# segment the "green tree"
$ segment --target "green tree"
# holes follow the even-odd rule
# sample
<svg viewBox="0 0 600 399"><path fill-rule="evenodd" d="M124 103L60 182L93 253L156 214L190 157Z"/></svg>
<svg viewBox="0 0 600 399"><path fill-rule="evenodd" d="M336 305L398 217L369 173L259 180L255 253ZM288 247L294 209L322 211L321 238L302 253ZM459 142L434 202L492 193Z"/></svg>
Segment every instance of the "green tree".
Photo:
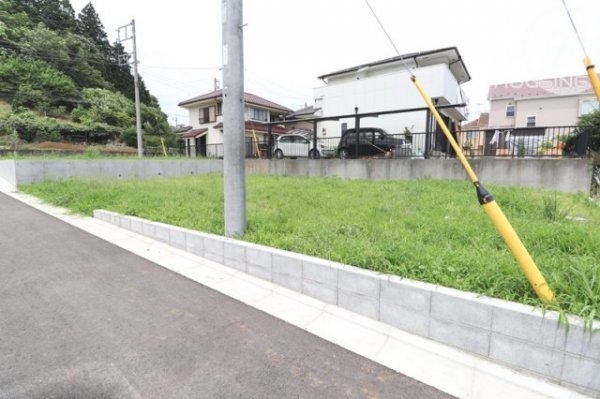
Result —
<svg viewBox="0 0 600 399"><path fill-rule="evenodd" d="M127 97L134 101L135 97L135 90L133 73L131 65L132 61L131 57L125 50L122 44L115 43L111 51L109 58L109 62L106 66L107 70L107 80L113 84L115 89ZM152 106L159 106L153 102L152 97L145 85L143 78L139 75L139 86L140 102Z"/></svg>
<svg viewBox="0 0 600 399"><path fill-rule="evenodd" d="M104 64L104 59L99 53L96 46L85 41L81 37L69 32L63 33L51 30L42 24L39 24L32 29L26 30L22 35L22 43L21 54L36 59L44 60L58 70L62 71L67 75L80 87L109 87L97 67Z"/></svg>
<svg viewBox="0 0 600 399"><path fill-rule="evenodd" d="M13 57L0 56L0 91L10 94L13 98L13 107L23 106L44 111L51 105L60 100L77 96L76 84L70 78L61 72L53 68L43 61Z"/></svg>
<svg viewBox="0 0 600 399"><path fill-rule="evenodd" d="M78 15L78 19L77 23L78 29L78 33L86 38L91 40L94 44L100 48L105 56L108 56L110 52L110 45L103 25L92 3L88 3Z"/></svg>
<svg viewBox="0 0 600 399"><path fill-rule="evenodd" d="M133 102L121 94L112 92L105 89L91 88L83 89L83 103L78 106L72 113L74 120L89 126L99 123L122 128L130 127L135 125L135 108Z"/></svg>
<svg viewBox="0 0 600 399"><path fill-rule="evenodd" d="M30 25L30 20L28 15L24 12L16 11L16 8L12 0L5 1L0 1L0 48L3 52L12 54L17 52L18 48L17 44L21 36L21 30L25 27Z"/></svg>
<svg viewBox="0 0 600 399"><path fill-rule="evenodd" d="M590 149L597 152L600 151L600 108L592 112L585 115L581 116L577 124L580 131L585 132L585 131L589 132L591 136L590 145ZM567 146L569 146L570 142L567 142Z"/></svg>
<svg viewBox="0 0 600 399"><path fill-rule="evenodd" d="M156 135L166 135L172 132L172 129L168 123L167 116L157 107L152 107L145 104L141 104L141 109L143 125L144 132L147 134Z"/></svg>
<svg viewBox="0 0 600 399"><path fill-rule="evenodd" d="M75 32L77 27L74 11L69 0L12 0L12 8L13 12L25 12L29 17L32 23L36 25L40 22L52 30L63 32L68 31Z"/></svg>

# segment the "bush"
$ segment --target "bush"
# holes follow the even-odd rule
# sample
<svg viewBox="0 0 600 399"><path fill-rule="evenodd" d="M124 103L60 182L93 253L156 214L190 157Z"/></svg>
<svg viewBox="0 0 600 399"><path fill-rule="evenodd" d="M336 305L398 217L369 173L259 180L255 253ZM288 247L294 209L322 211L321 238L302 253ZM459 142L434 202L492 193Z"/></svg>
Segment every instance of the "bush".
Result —
<svg viewBox="0 0 600 399"><path fill-rule="evenodd" d="M119 129L115 127L104 124L97 123L90 126L86 126L51 118L42 118L30 111L21 111L10 114L5 120L0 120L0 134L9 134L16 132L19 138L27 142L42 141L59 141L63 140L71 142L87 142L104 144L111 140L114 140L119 134Z"/></svg>
<svg viewBox="0 0 600 399"><path fill-rule="evenodd" d="M589 149L596 152L600 151L600 109L597 110L588 114L582 116L579 121L577 125L580 131L580 134L586 134L586 133L590 135L589 145ZM567 141L567 145L569 144Z"/></svg>
<svg viewBox="0 0 600 399"><path fill-rule="evenodd" d="M56 131L49 131L41 130L36 133L35 137L35 141L39 142L43 142L47 141L52 142L57 142L62 140L62 137L60 133Z"/></svg>
<svg viewBox="0 0 600 399"><path fill-rule="evenodd" d="M137 132L135 128L127 128L125 129L124 129L120 137L120 141L128 146L133 147L137 147Z"/></svg>

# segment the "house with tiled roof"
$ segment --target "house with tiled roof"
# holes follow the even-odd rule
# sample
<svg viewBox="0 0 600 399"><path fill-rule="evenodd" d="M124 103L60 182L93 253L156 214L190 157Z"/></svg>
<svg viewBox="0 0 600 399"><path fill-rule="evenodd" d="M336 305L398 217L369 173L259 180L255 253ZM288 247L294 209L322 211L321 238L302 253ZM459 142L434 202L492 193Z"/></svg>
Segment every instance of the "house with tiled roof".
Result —
<svg viewBox="0 0 600 399"><path fill-rule="evenodd" d="M481 112L478 118L468 122L462 124L462 129L460 129L464 131L467 130L480 130L485 129L488 127L489 123L489 112Z"/></svg>
<svg viewBox="0 0 600 399"><path fill-rule="evenodd" d="M216 90L211 92L182 101L178 105L188 111L190 127L185 131L178 133L178 137L183 145L188 156L223 157L223 120L222 107L223 97L222 90ZM244 93L245 107L245 132L248 156L259 156L260 148L266 146L268 131L267 123L283 119L293 111L286 107L271 101L250 93ZM278 135L285 134L286 130L283 126L274 125L270 127L273 134Z"/></svg>
<svg viewBox="0 0 600 399"><path fill-rule="evenodd" d="M580 116L590 112L599 106L595 96L588 75L582 75L530 81L496 84L489 87L488 98L490 105L489 127L495 129L504 129L553 126L571 126L576 124Z"/></svg>

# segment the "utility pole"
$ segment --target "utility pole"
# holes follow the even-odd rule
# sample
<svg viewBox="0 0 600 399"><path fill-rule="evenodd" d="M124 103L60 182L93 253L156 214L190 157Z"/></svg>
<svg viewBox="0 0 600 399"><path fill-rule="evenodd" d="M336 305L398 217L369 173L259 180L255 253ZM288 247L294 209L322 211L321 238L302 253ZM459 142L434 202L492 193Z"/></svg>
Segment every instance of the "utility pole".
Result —
<svg viewBox="0 0 600 399"><path fill-rule="evenodd" d="M133 56L134 78L135 100L136 124L138 157L143 158L143 141L142 132L141 115L138 71L137 48L135 29L135 20L133 20L128 24L117 29L118 37L117 41L120 42L132 39L133 43ZM123 31L123 38L120 36ZM130 27L132 31L128 31Z"/></svg>
<svg viewBox="0 0 600 399"><path fill-rule="evenodd" d="M243 13L242 0L222 0L222 46L223 96L224 160L224 205L225 235L228 237L243 236L247 227L246 216L245 161L245 139L243 53Z"/></svg>

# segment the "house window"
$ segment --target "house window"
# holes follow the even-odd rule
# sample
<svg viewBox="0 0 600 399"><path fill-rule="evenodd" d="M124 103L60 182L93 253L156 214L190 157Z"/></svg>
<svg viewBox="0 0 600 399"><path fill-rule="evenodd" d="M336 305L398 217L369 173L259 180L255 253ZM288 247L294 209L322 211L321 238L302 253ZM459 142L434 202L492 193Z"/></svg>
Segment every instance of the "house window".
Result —
<svg viewBox="0 0 600 399"><path fill-rule="evenodd" d="M529 127L535 127L536 125L536 116L528 116L527 118L527 122L526 126Z"/></svg>
<svg viewBox="0 0 600 399"><path fill-rule="evenodd" d="M219 101L216 105L216 114L217 116L221 116L222 114L222 103L220 102Z"/></svg>
<svg viewBox="0 0 600 399"><path fill-rule="evenodd" d="M209 106L211 107L201 108L199 111L199 123L201 124L215 122L216 120L216 110L215 106Z"/></svg>
<svg viewBox="0 0 600 399"><path fill-rule="evenodd" d="M506 108L506 117L513 117L515 114L515 108L514 104L510 103L509 103Z"/></svg>
<svg viewBox="0 0 600 399"><path fill-rule="evenodd" d="M254 108L250 107L248 110L248 118L251 120L266 122L268 121L268 114L266 110Z"/></svg>
<svg viewBox="0 0 600 399"><path fill-rule="evenodd" d="M585 99L580 101L580 109L579 116L585 115L590 113L593 112L599 108L599 103L597 100L593 99Z"/></svg>

